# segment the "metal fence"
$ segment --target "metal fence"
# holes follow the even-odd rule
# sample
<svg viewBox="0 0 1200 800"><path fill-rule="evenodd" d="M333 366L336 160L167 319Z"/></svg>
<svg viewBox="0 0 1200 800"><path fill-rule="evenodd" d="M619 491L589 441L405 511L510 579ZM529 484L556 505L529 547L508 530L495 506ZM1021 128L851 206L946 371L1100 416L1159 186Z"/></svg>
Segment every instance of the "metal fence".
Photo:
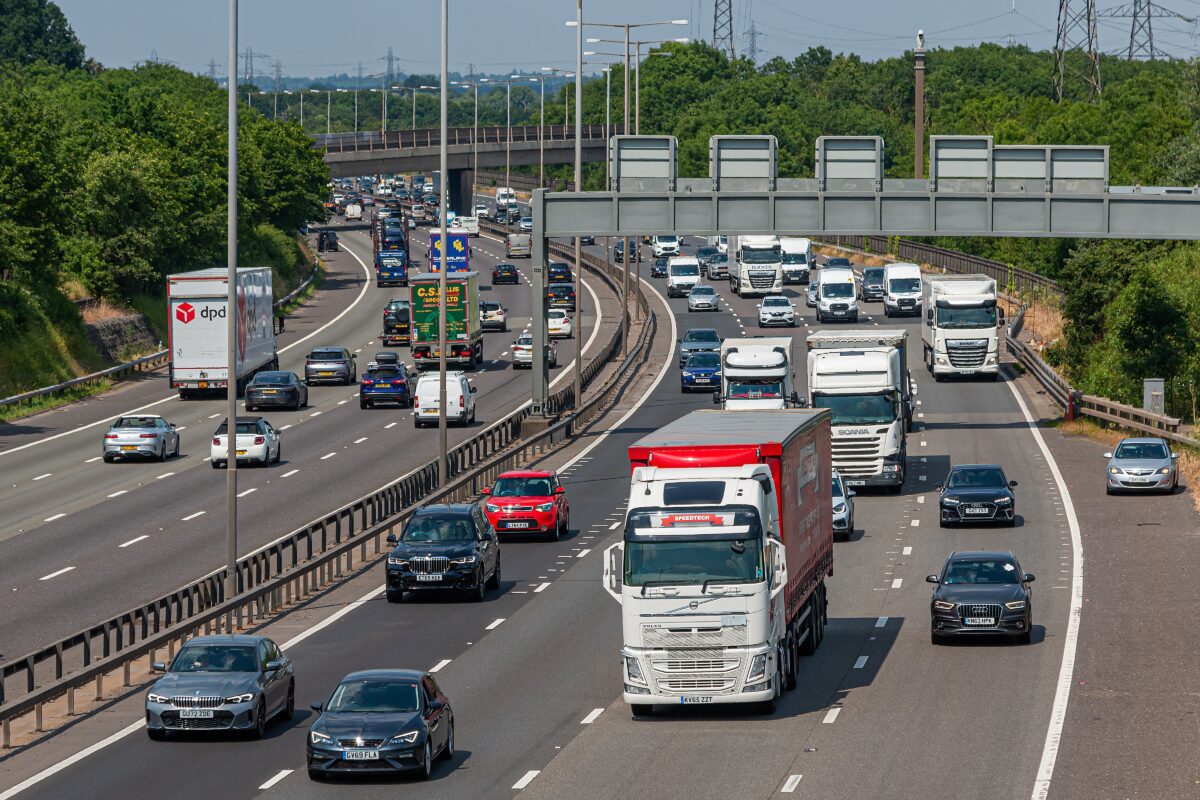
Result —
<svg viewBox="0 0 1200 800"><path fill-rule="evenodd" d="M621 365L592 397L570 415L530 437L521 440L521 422L530 415L528 404L448 452L448 484L440 488L436 461L429 462L384 487L237 561L238 593L233 599L224 596L224 567L173 592L0 666L0 747L10 747L10 720L33 712L36 730L42 730L42 708L47 702L66 696L69 715L74 713L75 692L95 682L95 699L103 698L103 678L122 668L123 686L131 686L130 667L136 659L166 647L172 656L175 644L195 634L241 629L293 602L300 601L352 572L356 555L360 567L381 554L381 540L405 520L413 507L420 503L473 496L501 471L534 460L570 439L614 401L632 370L646 359L657 322L651 313L637 342ZM588 388L620 351L619 327L598 355L583 369L583 387ZM556 412L574 406L573 385L551 395L550 406ZM611 269L602 261L587 256L583 264L616 288ZM21 691L15 700L8 697L18 687Z"/></svg>
<svg viewBox="0 0 1200 800"><path fill-rule="evenodd" d="M439 146L441 142L440 130L435 128L392 131L363 131L355 133L318 134L313 137L316 147L326 153L340 153ZM562 142L575 141L575 126L551 125L542 126L531 125L527 126L489 126L448 128L446 142L450 145L495 144L534 142ZM605 126L601 124L581 126L581 140L604 142ZM610 126L610 134L615 135L622 133L621 125Z"/></svg>

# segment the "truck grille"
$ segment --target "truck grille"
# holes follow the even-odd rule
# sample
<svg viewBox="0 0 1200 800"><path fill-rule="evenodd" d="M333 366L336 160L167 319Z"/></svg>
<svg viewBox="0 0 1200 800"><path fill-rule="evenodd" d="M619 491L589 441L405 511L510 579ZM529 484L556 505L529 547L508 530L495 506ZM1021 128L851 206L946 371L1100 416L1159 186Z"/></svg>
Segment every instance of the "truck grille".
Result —
<svg viewBox="0 0 1200 800"><path fill-rule="evenodd" d="M831 311L849 311L849 303L833 303L829 305Z"/></svg>
<svg viewBox="0 0 1200 800"><path fill-rule="evenodd" d="M687 691L706 690L718 692L730 691L736 682L734 678L672 678L658 683L660 687L669 691Z"/></svg>
<svg viewBox="0 0 1200 800"><path fill-rule="evenodd" d="M171 704L179 708L215 708L220 707L223 703L223 697L217 696L198 696L194 697L182 696L176 696L171 698Z"/></svg>
<svg viewBox="0 0 1200 800"><path fill-rule="evenodd" d="M736 646L743 646L747 644L747 630L745 625L734 626L661 628L643 627L643 641L647 648L704 648Z"/></svg>
<svg viewBox="0 0 1200 800"><path fill-rule="evenodd" d="M952 366L960 368L974 368L983 366L988 348L987 340L973 340L959 343L947 341L947 355Z"/></svg>
<svg viewBox="0 0 1200 800"><path fill-rule="evenodd" d="M752 288L757 289L769 289L773 287L775 283L775 275L773 272L769 273L762 273L750 272L749 277Z"/></svg>
<svg viewBox="0 0 1200 800"><path fill-rule="evenodd" d="M883 437L860 437L835 437L831 443L833 464L844 477L855 476L870 476L880 474L882 470L882 460L880 449Z"/></svg>
<svg viewBox="0 0 1200 800"><path fill-rule="evenodd" d="M656 672L665 673L726 672L737 669L741 662L738 658L730 659L719 658L713 659L669 658L661 661L654 660L652 664Z"/></svg>
<svg viewBox="0 0 1200 800"><path fill-rule="evenodd" d="M409 560L410 569L413 573L422 574L440 574L446 572L449 567L449 557L416 557Z"/></svg>

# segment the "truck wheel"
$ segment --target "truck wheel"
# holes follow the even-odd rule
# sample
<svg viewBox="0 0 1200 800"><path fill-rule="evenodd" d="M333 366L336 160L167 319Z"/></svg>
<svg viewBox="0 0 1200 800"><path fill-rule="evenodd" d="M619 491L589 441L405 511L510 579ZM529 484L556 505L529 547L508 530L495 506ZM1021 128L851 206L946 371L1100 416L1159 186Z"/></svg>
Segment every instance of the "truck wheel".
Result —
<svg viewBox="0 0 1200 800"><path fill-rule="evenodd" d="M810 611L809 617L800 633L807 632L804 641L799 643L798 652L803 656L811 656L817 650L817 632L818 626L817 617L818 613L815 601L810 597L808 604Z"/></svg>
<svg viewBox="0 0 1200 800"><path fill-rule="evenodd" d="M633 719L643 719L651 716L653 712L653 705L649 704L631 704L630 708Z"/></svg>

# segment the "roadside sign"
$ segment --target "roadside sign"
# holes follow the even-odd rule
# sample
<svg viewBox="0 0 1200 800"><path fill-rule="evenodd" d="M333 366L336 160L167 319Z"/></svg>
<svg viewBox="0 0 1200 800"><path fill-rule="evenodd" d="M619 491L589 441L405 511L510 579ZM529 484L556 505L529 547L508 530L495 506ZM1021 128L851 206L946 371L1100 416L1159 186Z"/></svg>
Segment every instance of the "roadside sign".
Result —
<svg viewBox="0 0 1200 800"><path fill-rule="evenodd" d="M446 259L448 273L469 271L469 257L468 236L464 234L447 234L449 246ZM429 272L441 272L441 240L439 232L430 232Z"/></svg>

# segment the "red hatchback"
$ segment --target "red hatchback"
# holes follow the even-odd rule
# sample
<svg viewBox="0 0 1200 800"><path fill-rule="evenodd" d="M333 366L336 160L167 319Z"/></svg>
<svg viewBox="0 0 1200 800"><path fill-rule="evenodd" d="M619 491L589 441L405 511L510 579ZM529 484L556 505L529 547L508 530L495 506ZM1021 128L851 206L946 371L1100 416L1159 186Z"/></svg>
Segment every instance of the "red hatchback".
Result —
<svg viewBox="0 0 1200 800"><path fill-rule="evenodd" d="M569 523L569 505L563 488L554 472L546 471L512 471L501 474L492 488L482 490L486 496L485 512L496 533L523 531L549 533L557 540L567 535Z"/></svg>

